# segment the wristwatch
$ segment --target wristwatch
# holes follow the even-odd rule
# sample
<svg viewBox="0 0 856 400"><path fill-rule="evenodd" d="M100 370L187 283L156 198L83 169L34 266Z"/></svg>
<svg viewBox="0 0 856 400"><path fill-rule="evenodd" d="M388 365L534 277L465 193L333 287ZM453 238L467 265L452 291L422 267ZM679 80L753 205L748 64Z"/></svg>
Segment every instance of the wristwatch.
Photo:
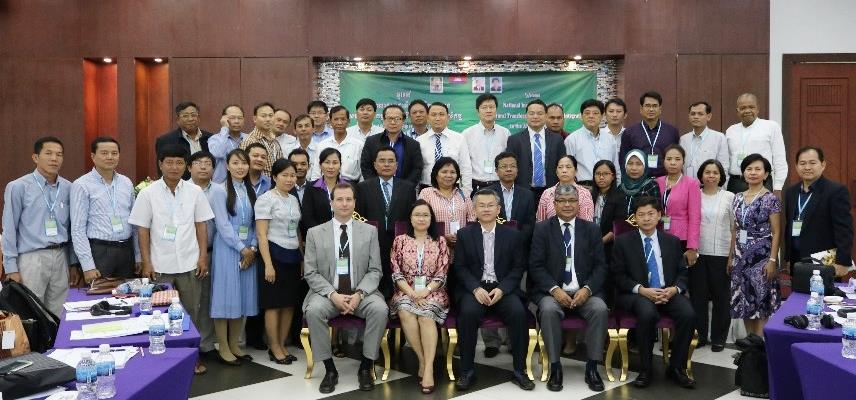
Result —
<svg viewBox="0 0 856 400"><path fill-rule="evenodd" d="M359 294L361 300L363 300L365 296L365 292L362 290L358 290L354 292L356 293L354 294Z"/></svg>

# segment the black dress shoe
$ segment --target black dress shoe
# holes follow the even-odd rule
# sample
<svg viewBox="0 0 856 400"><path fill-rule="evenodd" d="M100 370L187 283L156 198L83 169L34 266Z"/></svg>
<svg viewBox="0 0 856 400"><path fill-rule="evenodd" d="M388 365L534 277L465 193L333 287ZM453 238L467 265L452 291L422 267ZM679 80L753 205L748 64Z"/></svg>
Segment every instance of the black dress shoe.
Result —
<svg viewBox="0 0 856 400"><path fill-rule="evenodd" d="M495 347L486 347L484 351L484 354L486 358L492 358L497 356L499 352L499 348Z"/></svg>
<svg viewBox="0 0 856 400"><path fill-rule="evenodd" d="M242 360L239 358L230 361L223 358L218 353L217 356L218 361L222 364L230 366L239 366L243 364Z"/></svg>
<svg viewBox="0 0 856 400"><path fill-rule="evenodd" d="M291 354L287 354L285 358L286 364L287 365L291 364L293 362L298 361L298 358L295 356Z"/></svg>
<svg viewBox="0 0 856 400"><path fill-rule="evenodd" d="M469 389L475 382L475 375L474 371L466 371L461 373L458 377L455 382L455 386L457 390L465 391Z"/></svg>
<svg viewBox="0 0 856 400"><path fill-rule="evenodd" d="M724 350L725 346L726 345L720 344L712 344L711 347L711 351L714 352L721 352Z"/></svg>
<svg viewBox="0 0 856 400"><path fill-rule="evenodd" d="M358 370L358 377L359 389L362 391L369 391L373 390L374 386L374 380L371 374L371 370L368 369L364 370Z"/></svg>
<svg viewBox="0 0 856 400"><path fill-rule="evenodd" d="M556 392L563 390L563 372L561 368L551 372L547 385L548 390Z"/></svg>
<svg viewBox="0 0 856 400"><path fill-rule="evenodd" d="M681 387L691 389L695 387L695 381L687 376L685 372L681 369L672 367L667 369L666 374L667 377L672 380Z"/></svg>
<svg viewBox="0 0 856 400"><path fill-rule="evenodd" d="M590 371L587 371L585 375L585 382L592 391L602 391L605 389L604 384L597 370L594 369Z"/></svg>
<svg viewBox="0 0 856 400"><path fill-rule="evenodd" d="M645 388L651 385L651 379L650 372L644 371L638 374L637 378L633 381L633 385L639 388Z"/></svg>
<svg viewBox="0 0 856 400"><path fill-rule="evenodd" d="M534 389L535 385L533 381L529 379L525 373L518 372L514 372L512 378L512 382L524 390L530 391Z"/></svg>
<svg viewBox="0 0 856 400"><path fill-rule="evenodd" d="M252 361L253 359L253 357L252 356L248 354L243 354L245 355L235 356L239 359L245 361Z"/></svg>
<svg viewBox="0 0 856 400"><path fill-rule="evenodd" d="M333 392L338 382L338 373L334 371L327 371L320 385L319 390L320 392L325 394Z"/></svg>

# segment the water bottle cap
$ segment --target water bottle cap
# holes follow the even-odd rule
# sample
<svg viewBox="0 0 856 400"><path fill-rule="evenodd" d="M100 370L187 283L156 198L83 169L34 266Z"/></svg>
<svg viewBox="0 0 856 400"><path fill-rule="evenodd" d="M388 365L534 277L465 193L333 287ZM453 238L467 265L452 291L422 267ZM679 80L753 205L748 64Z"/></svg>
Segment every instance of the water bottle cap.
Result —
<svg viewBox="0 0 856 400"><path fill-rule="evenodd" d="M813 271L813 275L820 275L820 271L816 269L814 270Z"/></svg>
<svg viewBox="0 0 856 400"><path fill-rule="evenodd" d="M142 284L146 285L147 284L149 283L149 279L147 278L142 278Z"/></svg>
<svg viewBox="0 0 856 400"><path fill-rule="evenodd" d="M816 292L812 292L811 294L811 298L813 299L818 298L818 293Z"/></svg>
<svg viewBox="0 0 856 400"><path fill-rule="evenodd" d="M157 317L161 316L162 313L161 310L154 310L152 315L155 317Z"/></svg>
<svg viewBox="0 0 856 400"><path fill-rule="evenodd" d="M102 352L109 352L110 348L110 345L108 344L100 344L99 349Z"/></svg>
<svg viewBox="0 0 856 400"><path fill-rule="evenodd" d="M91 359L92 357L90 353L91 352L83 352L82 357L82 359L86 360L87 359Z"/></svg>
<svg viewBox="0 0 856 400"><path fill-rule="evenodd" d="M178 303L180 302L180 298L178 297L172 297L171 301L173 304Z"/></svg>

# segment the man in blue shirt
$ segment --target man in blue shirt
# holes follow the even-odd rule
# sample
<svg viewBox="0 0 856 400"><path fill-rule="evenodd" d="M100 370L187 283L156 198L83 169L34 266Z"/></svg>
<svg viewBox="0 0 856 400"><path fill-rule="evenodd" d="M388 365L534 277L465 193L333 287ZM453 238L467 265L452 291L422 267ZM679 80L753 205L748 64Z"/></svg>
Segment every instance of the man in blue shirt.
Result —
<svg viewBox="0 0 856 400"><path fill-rule="evenodd" d="M11 280L24 284L40 298L52 313L60 315L70 285L77 285L80 280L80 271L76 268L68 268L72 264L67 246L70 239L69 197L72 183L58 175L63 162L63 144L57 137L42 137L35 142L32 159L36 166L35 170L9 183L5 189L3 215L2 219L4 260L5 270Z"/></svg>
<svg viewBox="0 0 856 400"><path fill-rule="evenodd" d="M242 141L247 137L247 133L243 133L244 123L244 116L243 109L238 105L234 104L226 106L223 110L220 121L221 127L220 131L209 138L208 143L208 149L210 153L215 159L216 164L213 174L213 182L218 183L223 183L226 178L225 158L229 152L239 147Z"/></svg>
<svg viewBox="0 0 856 400"><path fill-rule="evenodd" d="M135 274L135 264L139 266L139 248L128 220L135 198L134 187L130 179L116 172L120 156L120 147L118 142L110 137L98 137L91 143L91 156L94 166L91 171L74 181L71 188L70 200L71 206L71 233L74 251L81 264L85 279L88 283L99 276L129 278Z"/></svg>

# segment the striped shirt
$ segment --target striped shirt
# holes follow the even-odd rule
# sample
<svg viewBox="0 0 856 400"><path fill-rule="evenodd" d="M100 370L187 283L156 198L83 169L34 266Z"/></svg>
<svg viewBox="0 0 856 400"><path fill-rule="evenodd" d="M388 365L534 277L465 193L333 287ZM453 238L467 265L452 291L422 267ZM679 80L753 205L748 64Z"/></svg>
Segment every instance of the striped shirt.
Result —
<svg viewBox="0 0 856 400"><path fill-rule="evenodd" d="M419 199L422 199L429 203L437 221L442 222L446 225L444 234L457 234L452 229L451 221L457 221L459 229L465 227L468 222L473 222L476 220L473 205L470 199L466 196L460 188L456 188L451 197L447 198L437 189L433 187L426 187L419 194Z"/></svg>
<svg viewBox="0 0 856 400"><path fill-rule="evenodd" d="M267 137L257 129L254 129L240 144L241 149L246 150L248 146L254 143L260 143L267 149L267 164L264 173L270 175L272 167L275 162L283 157L282 150L278 141L275 137Z"/></svg>

